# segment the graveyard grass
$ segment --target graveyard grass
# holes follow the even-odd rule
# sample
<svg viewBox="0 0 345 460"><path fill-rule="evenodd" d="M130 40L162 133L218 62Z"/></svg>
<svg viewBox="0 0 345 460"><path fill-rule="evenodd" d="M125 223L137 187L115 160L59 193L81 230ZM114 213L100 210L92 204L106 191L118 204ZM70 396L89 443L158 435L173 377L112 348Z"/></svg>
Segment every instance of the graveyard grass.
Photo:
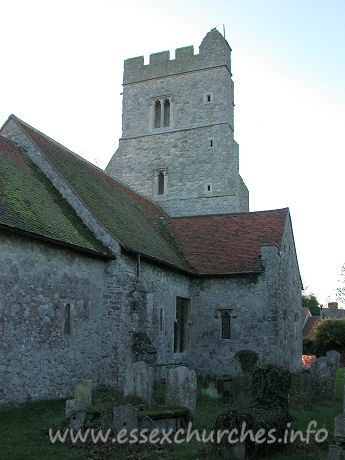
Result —
<svg viewBox="0 0 345 460"><path fill-rule="evenodd" d="M141 446L135 445L116 448L112 445L98 445L88 444L87 446L56 443L54 445L49 442L48 433L48 428L58 429L64 417L65 400L52 400L22 405L21 407L0 409L0 441L1 445L0 458L15 460L27 460L103 459L186 459L203 458L212 459L210 445L199 443L194 440L188 444L175 445ZM291 401L291 412L294 418L291 428L305 432L310 420L316 420L319 428L326 428L329 433L328 441L322 445L306 445L299 442L282 451L273 453L270 458L277 460L283 460L294 459L298 460L315 458L327 459L328 443L333 441L334 425L334 417L343 412L344 372L344 368L337 370L337 394L336 401L312 404L308 404L303 394L292 394ZM196 418L193 428L201 430L205 429L209 432L218 415L231 405L241 406L246 404L246 398L244 394L231 403L221 399L215 399L201 394L201 389L198 390ZM104 391L94 391L95 411L103 409L112 405L123 403L117 393ZM164 397L162 389L155 394L156 402L161 403Z"/></svg>

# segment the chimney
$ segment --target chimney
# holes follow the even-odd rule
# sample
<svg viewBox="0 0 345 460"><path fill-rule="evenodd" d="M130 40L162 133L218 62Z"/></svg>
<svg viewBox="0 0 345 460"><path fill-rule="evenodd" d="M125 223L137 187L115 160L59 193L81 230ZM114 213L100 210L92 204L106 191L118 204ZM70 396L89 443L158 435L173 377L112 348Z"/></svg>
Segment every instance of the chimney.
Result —
<svg viewBox="0 0 345 460"><path fill-rule="evenodd" d="M328 305L328 309L335 310L339 309L338 308L338 303L336 302L329 302Z"/></svg>

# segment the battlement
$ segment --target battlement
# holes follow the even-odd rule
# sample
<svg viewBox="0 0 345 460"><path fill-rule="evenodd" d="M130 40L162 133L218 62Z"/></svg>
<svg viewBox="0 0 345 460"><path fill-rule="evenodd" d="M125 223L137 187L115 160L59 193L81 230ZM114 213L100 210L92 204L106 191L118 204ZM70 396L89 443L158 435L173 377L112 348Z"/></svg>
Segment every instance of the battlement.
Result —
<svg viewBox="0 0 345 460"><path fill-rule="evenodd" d="M194 46L188 46L180 48L175 50L175 59L171 60L169 51L165 51L151 54L149 64L144 66L144 57L142 56L128 59L124 61L124 76L123 83L127 84L177 74L190 71L194 71L213 67L226 66L231 74L231 60L230 62L231 48L225 39L216 29L212 29L204 38L199 48L199 54L194 54Z"/></svg>

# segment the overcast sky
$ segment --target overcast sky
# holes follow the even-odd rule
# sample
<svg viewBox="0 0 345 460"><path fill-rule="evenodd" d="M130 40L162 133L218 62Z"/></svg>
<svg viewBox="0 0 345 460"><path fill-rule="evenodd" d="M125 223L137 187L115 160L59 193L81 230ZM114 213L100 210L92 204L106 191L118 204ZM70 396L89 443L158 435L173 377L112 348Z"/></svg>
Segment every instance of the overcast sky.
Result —
<svg viewBox="0 0 345 460"><path fill-rule="evenodd" d="M334 300L342 265L345 261L344 231L345 227L344 197L345 149L345 0L251 0L175 1L57 0L12 0L1 4L1 88L0 125L12 113L101 167L105 167L117 147L121 131L121 103L123 59L144 54L147 63L150 53L169 49L173 59L175 48L194 44L195 52L205 34L215 26L222 32L224 23L226 37L232 48L232 69L235 86L235 137L240 147L240 172L250 190L250 211L290 207L303 285L317 295L321 303Z"/></svg>

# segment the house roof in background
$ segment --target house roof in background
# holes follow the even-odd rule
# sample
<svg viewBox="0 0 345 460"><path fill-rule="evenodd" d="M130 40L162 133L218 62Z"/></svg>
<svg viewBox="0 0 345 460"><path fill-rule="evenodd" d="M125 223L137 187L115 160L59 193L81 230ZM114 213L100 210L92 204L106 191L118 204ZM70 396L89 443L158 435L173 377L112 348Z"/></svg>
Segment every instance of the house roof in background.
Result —
<svg viewBox="0 0 345 460"><path fill-rule="evenodd" d="M309 311L308 307L304 307L306 308L302 308L302 324L303 326L307 315Z"/></svg>
<svg viewBox="0 0 345 460"><path fill-rule="evenodd" d="M302 331L302 337L305 338L309 337L307 338L315 339L315 332L314 332L316 327L319 323L321 320L319 316L312 316L310 317L309 317Z"/></svg>

